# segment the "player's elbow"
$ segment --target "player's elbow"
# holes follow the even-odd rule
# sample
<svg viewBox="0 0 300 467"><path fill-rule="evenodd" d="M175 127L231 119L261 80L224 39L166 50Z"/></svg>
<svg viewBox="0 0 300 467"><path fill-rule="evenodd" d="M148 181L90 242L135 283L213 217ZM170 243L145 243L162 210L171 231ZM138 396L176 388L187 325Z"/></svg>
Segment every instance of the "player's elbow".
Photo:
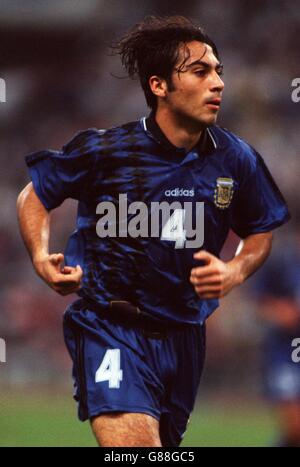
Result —
<svg viewBox="0 0 300 467"><path fill-rule="evenodd" d="M273 232L272 231L268 231L270 232L267 232L259 234L260 238L260 242L262 254L264 256L264 260L266 260L270 254L272 249L273 236Z"/></svg>

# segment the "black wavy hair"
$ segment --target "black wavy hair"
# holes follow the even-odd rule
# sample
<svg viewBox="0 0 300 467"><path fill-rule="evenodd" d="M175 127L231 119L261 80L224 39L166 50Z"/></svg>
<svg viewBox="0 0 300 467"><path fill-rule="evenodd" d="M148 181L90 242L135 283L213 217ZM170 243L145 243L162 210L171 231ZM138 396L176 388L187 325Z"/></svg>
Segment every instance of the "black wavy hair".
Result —
<svg viewBox="0 0 300 467"><path fill-rule="evenodd" d="M195 40L207 44L211 46L216 57L219 58L218 50L216 46L203 29L190 20L182 16L174 16L162 17L148 16L128 31L114 47L116 53L120 55L122 64L131 78L138 76L148 105L152 110L156 110L157 104L157 97L152 93L149 83L149 79L153 74L165 79L170 89L172 89L172 83L171 76L179 57L179 50L181 46ZM181 72L188 57L186 57L183 62L177 70Z"/></svg>

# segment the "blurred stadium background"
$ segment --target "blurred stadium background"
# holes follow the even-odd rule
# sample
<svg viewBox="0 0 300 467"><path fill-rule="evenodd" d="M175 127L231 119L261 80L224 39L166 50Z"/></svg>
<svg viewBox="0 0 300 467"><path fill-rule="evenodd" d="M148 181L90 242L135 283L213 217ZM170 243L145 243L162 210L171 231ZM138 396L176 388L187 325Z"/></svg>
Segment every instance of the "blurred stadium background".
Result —
<svg viewBox="0 0 300 467"><path fill-rule="evenodd" d="M49 290L35 275L19 237L16 220L15 203L18 192L29 181L24 162L24 154L43 148L58 148L79 130L89 127L105 128L138 118L148 113L142 92L137 83L125 78L118 59L109 54L108 45L132 25L148 14L182 14L198 20L217 43L225 66L225 97L219 123L249 141L263 156L287 200L294 219L277 234L276 248L280 250L299 227L299 177L300 173L299 106L291 101L291 81L299 75L300 1L276 0L184 0L123 0L26 0L0 0L0 77L6 80L8 102L0 104L0 198L0 254L2 266L0 276L0 336L7 342L7 363L0 363L0 446L78 446L95 445L87 424L80 424L76 418L76 408L71 397L70 361L63 343L61 328L61 316L65 306L75 297L61 298ZM277 432L277 425L263 397L261 379L261 344L264 328L250 283L231 293L208 323L208 358L197 405L184 444L188 446L262 446L272 444ZM76 205L71 201L65 203L53 216L52 251L61 251L73 226ZM224 250L224 258L231 256L237 240L232 234Z"/></svg>

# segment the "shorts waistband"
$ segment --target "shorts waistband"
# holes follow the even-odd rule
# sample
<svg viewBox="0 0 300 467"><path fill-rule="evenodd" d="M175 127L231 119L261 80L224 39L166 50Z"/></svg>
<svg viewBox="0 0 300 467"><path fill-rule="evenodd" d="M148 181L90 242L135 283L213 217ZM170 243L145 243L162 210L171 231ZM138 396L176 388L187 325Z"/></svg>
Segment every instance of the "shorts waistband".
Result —
<svg viewBox="0 0 300 467"><path fill-rule="evenodd" d="M91 300L84 299L92 309L94 309L100 317L112 322L112 323L119 324L126 327L132 327L140 330L148 337L161 339L167 337L172 330L182 328L188 325L184 323L172 323L154 317L143 310L127 301L117 300L111 301L108 307L106 308L99 306Z"/></svg>

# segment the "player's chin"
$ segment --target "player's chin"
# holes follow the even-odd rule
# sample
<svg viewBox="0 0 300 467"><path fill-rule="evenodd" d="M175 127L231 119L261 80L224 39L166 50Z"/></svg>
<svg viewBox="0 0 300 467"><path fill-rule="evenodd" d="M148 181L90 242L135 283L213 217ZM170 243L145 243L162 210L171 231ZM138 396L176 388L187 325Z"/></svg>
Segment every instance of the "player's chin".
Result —
<svg viewBox="0 0 300 467"><path fill-rule="evenodd" d="M202 119L203 123L207 126L214 125L216 123L218 115L218 111L213 111L206 115Z"/></svg>
<svg viewBox="0 0 300 467"><path fill-rule="evenodd" d="M215 124L217 120L217 114L213 114L212 113L208 114L202 115L197 119L198 126L200 123L201 127L205 128Z"/></svg>

